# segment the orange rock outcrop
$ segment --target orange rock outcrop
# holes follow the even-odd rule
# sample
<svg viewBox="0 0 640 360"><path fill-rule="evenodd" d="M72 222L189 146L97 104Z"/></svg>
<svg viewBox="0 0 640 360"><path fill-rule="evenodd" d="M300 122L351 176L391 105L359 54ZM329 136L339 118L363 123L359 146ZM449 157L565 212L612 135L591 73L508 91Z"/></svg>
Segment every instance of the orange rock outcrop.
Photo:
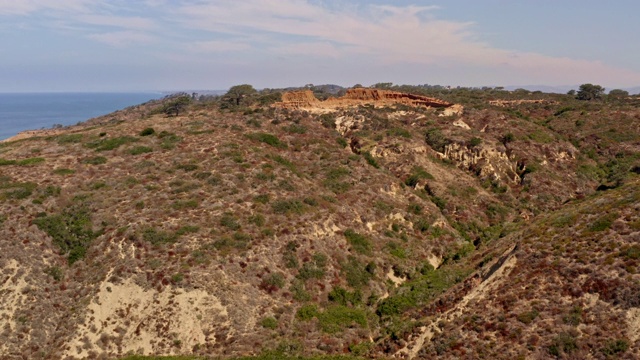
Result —
<svg viewBox="0 0 640 360"><path fill-rule="evenodd" d="M378 106L401 104L417 107L430 107L447 108L453 106L454 104L434 98L418 95L387 90L363 88L356 88L354 89L349 89L343 97L337 98L330 98L324 101L319 101L310 90L303 90L284 93L282 97L282 102L274 104L274 107L292 109L336 109L334 108L371 104Z"/></svg>

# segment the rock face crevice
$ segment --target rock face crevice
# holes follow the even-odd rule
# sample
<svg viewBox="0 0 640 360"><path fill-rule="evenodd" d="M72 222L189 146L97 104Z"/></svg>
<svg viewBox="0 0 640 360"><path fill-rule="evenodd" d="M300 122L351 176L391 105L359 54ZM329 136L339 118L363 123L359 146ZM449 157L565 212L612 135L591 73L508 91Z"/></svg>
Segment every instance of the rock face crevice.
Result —
<svg viewBox="0 0 640 360"><path fill-rule="evenodd" d="M454 104L438 99L420 95L399 92L387 90L363 88L356 88L354 89L349 89L344 96L337 98L331 98L324 101L320 101L314 96L312 91L308 90L293 91L284 93L282 97L282 101L273 105L275 108L294 109L335 109L337 108L371 104L377 106L395 105L399 104L416 107L441 108L447 109L454 107Z"/></svg>

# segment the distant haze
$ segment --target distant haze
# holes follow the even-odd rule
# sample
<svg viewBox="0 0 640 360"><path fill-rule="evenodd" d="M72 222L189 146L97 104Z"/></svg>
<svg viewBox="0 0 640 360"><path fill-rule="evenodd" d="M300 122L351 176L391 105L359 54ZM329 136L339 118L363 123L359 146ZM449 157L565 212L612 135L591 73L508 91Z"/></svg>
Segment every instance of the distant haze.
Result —
<svg viewBox="0 0 640 360"><path fill-rule="evenodd" d="M390 82L402 84L436 84L458 86L519 86L536 84L562 89L567 84L595 83L610 89L640 87L640 50L632 35L640 33L640 23L636 18L640 10L640 2L629 0L610 1L552 1L456 0L415 1L399 0L348 1L330 0L242 0L175 1L163 0L127 1L69 0L65 1L25 0L21 1L0 1L0 79L0 92L123 91L171 91L185 89L224 89L236 84L249 83L258 88L333 83L345 86Z"/></svg>

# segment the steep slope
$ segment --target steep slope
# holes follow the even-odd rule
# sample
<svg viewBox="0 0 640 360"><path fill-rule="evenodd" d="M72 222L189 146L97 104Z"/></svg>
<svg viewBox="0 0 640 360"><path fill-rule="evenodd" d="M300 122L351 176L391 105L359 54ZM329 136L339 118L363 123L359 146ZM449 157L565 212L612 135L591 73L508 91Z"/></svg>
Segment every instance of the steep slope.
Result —
<svg viewBox="0 0 640 360"><path fill-rule="evenodd" d="M251 355L270 349L282 354L340 354L407 357L494 357L567 355L603 357L607 352L637 354L639 346L633 332L638 316L636 266L638 197L638 110L634 103L586 104L559 95L548 101L513 101L511 93L486 94L481 92L465 97L460 93L446 94L465 107L464 113L448 116L436 108L399 104L370 95L364 103L343 104L324 112L264 107L221 109L217 100L195 101L171 117L164 114L177 100L170 98L121 111L54 134L0 143L0 294L0 355L10 358L89 358L144 354ZM598 332L594 325L604 322L613 326L624 321L624 328ZM499 94L504 102L493 106L488 101ZM284 101L305 99L285 93Z"/></svg>

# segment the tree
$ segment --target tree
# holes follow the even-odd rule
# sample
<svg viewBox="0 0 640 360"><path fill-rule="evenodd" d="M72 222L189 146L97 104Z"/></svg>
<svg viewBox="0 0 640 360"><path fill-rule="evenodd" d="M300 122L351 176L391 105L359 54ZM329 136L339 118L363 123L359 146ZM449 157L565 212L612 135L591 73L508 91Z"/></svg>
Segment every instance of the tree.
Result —
<svg viewBox="0 0 640 360"><path fill-rule="evenodd" d="M608 96L612 98L625 98L629 96L629 92L624 90L618 89L614 89L609 92Z"/></svg>
<svg viewBox="0 0 640 360"><path fill-rule="evenodd" d="M171 100L164 105L163 110L164 113L169 116L173 115L178 116L180 112L181 112L192 102L192 98L188 95L183 93L177 95Z"/></svg>
<svg viewBox="0 0 640 360"><path fill-rule="evenodd" d="M579 89L576 96L576 99L581 100L585 100L589 101L594 100L600 98L604 93L606 89L601 86L588 83L580 85Z"/></svg>
<svg viewBox="0 0 640 360"><path fill-rule="evenodd" d="M246 105L250 103L252 98L257 94L257 92L252 85L246 84L236 85L230 88L226 94L225 93L224 99L228 101L233 106Z"/></svg>

